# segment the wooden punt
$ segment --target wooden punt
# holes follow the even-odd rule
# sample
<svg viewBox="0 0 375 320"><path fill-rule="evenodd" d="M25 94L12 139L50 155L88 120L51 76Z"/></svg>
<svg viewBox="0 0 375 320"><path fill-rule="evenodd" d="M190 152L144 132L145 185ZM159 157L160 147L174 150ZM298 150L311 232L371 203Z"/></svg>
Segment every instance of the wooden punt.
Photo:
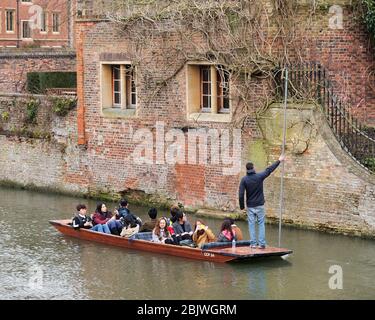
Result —
<svg viewBox="0 0 375 320"><path fill-rule="evenodd" d="M187 258L216 262L226 262L250 260L258 258L275 257L280 257L292 253L291 249L268 247L264 249L253 249L246 245L238 244L234 249L230 245L223 247L215 247L206 249L192 248L185 246L180 246L156 243L149 241L124 238L119 236L96 232L86 229L75 230L70 224L72 220L53 220L49 221L58 231L65 235L77 238L106 244L126 248L176 256Z"/></svg>

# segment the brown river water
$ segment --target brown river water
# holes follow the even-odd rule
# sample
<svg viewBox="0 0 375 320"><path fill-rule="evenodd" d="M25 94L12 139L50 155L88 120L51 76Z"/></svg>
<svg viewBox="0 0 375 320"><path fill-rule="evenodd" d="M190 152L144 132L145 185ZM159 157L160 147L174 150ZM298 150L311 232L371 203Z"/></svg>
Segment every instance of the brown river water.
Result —
<svg viewBox="0 0 375 320"><path fill-rule="evenodd" d="M0 188L0 267L0 299L203 299L228 299L232 300L249 299L375 299L375 241L350 237L284 227L282 234L282 246L292 249L294 253L285 259L278 259L225 264L191 260L170 256L130 250L79 240L62 235L49 224L48 220L55 219L70 218L77 203L86 203L92 213L96 205L96 201L51 194L45 194L22 190ZM342 283L342 289L329 288L330 278L338 273L329 273L331 266L338 266L342 271ZM267 240L270 245L276 245L278 237L278 226L266 225ZM131 206L131 210L142 218L146 219L148 208ZM218 232L221 220L204 219L214 232ZM237 223L243 231L245 237L248 237L247 223L242 221ZM108 206L112 211L116 204L107 202ZM191 223L195 221L194 215L187 215ZM159 211L159 215L167 215L166 211Z"/></svg>

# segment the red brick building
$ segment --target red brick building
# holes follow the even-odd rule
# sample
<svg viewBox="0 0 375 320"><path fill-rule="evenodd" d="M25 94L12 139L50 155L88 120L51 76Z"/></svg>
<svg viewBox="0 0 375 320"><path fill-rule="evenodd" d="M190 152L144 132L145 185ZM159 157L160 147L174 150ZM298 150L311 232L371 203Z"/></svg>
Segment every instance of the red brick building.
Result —
<svg viewBox="0 0 375 320"><path fill-rule="evenodd" d="M87 147L88 167L71 170L67 181L89 186L92 191L105 191L138 190L166 195L190 205L227 208L235 208L237 204L238 181L243 172L227 176L223 175L223 165L213 165L209 163L182 163L170 164L164 156L149 164L139 165L129 160L128 156L137 146L129 131L144 128L155 132L156 121L164 121L167 130L175 128L185 130L190 128L217 129L243 128L241 156L243 163L249 159L248 144L260 137L256 116L261 95L273 96L273 90L262 84L261 78L254 77L252 94L247 98L248 115L243 123L238 121L242 116L240 92L233 86L233 81L226 77L225 69L206 57L214 55L209 41L205 41L205 36L192 33L189 40L181 41L181 33L168 26L159 33L157 29L151 36L143 38L138 29L143 27L147 36L151 30L141 24L130 24L124 32L115 21L96 14L94 1L87 1L92 5L77 22L77 60L78 126L78 143ZM338 93L348 94L348 99L353 99L353 105L361 108L369 123L373 123L375 119L374 93L367 72L375 67L365 28L353 16L352 7L344 5L343 18L344 28L331 28L329 8L322 8L313 15L313 22L303 30L304 34L289 43L284 49L281 43L288 35L275 36L272 32L273 24L260 31L271 38L273 46L261 48L265 58L269 49L275 56L286 48L291 62L301 59L305 62L316 61L324 66L335 83ZM295 34L304 29L300 26L309 19L310 9L302 6L296 17ZM220 52L228 52L223 40L218 44ZM230 96L230 102L224 98Z"/></svg>
<svg viewBox="0 0 375 320"><path fill-rule="evenodd" d="M73 38L74 29L73 20L75 9L73 0L1 0L0 5L0 47L69 47L73 46Z"/></svg>

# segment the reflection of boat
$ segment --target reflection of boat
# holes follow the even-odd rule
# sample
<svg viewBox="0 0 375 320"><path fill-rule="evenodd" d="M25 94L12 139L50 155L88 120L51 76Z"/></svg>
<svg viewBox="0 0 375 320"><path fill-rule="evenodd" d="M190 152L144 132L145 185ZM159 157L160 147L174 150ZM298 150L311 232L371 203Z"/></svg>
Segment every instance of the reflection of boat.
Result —
<svg viewBox="0 0 375 320"><path fill-rule="evenodd" d="M96 232L90 230L84 229L75 230L71 225L71 220L53 220L49 221L57 230L66 235L86 240L98 242L110 245L132 249L152 252L194 259L218 262L224 262L248 260L259 258L282 256L293 252L288 249L269 247L262 249L253 249L249 247L248 241L241 241L237 242L237 246L233 248L226 243L211 243L202 249L183 246L155 243L147 240L137 239L137 235L146 238L146 233L137 233L134 238L125 238L114 235Z"/></svg>

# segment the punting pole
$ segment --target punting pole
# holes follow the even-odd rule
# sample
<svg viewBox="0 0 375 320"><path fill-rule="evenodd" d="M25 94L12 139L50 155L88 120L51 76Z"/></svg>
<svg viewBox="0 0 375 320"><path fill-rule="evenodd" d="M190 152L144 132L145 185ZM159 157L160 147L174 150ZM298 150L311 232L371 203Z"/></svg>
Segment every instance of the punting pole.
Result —
<svg viewBox="0 0 375 320"><path fill-rule="evenodd" d="M286 136L286 128L287 112L286 114L287 108L288 86L288 70L286 67L284 70L284 79L285 83L284 94L284 113L283 132L282 153L283 156L285 154ZM280 197L279 219L279 227L278 246L280 249L281 245L281 231L282 215L284 203L284 165L285 161L281 161L281 176Z"/></svg>

